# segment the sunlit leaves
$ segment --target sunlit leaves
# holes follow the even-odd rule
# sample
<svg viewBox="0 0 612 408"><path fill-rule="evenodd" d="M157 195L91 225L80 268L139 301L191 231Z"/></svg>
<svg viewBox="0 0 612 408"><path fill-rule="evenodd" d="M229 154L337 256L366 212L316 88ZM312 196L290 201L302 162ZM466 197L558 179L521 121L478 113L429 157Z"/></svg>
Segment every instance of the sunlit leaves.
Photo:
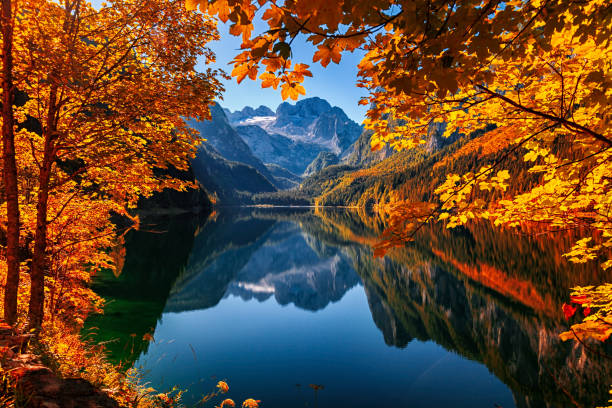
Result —
<svg viewBox="0 0 612 408"><path fill-rule="evenodd" d="M337 64L340 62L341 56L341 51L339 46L335 45L334 46L320 45L318 49L313 56L313 62L320 61L320 64L325 67L332 61Z"/></svg>
<svg viewBox="0 0 612 408"><path fill-rule="evenodd" d="M255 79L257 76L257 67L252 64L243 64L241 65L237 65L232 71L232 75L236 77L238 83L242 82L247 76L251 79Z"/></svg>
<svg viewBox="0 0 612 408"><path fill-rule="evenodd" d="M23 104L15 107L15 116L20 123L27 119L40 125L34 129L18 129L16 137L23 236L32 237L41 225L46 229L45 258L46 310L80 324L89 312L100 310L102 302L88 287L91 276L104 268L120 272L125 253L120 235L126 231L110 221L111 215L122 217L126 228L138 226L138 219L129 213L141 199L166 188L185 189L193 185L164 175L163 169L187 170L199 138L185 126L184 117L209 117L208 105L221 89L215 70L199 73L194 69L199 57L209 62L215 58L204 44L218 37L213 20L201 14L188 12L181 1L131 0L113 0L95 10L88 3L77 1L79 7L67 9L64 3L42 0L27 0L19 3L14 31L14 65L15 87L30 98ZM45 162L50 172L47 180L41 176ZM32 253L31 238L25 241L26 253ZM40 200L42 190L49 193L47 201ZM6 211L0 211L0 223L4 222Z"/></svg>
<svg viewBox="0 0 612 408"><path fill-rule="evenodd" d="M297 100L300 94L305 95L305 90L303 86L298 83L283 83L281 86L281 94L284 99L290 98L294 100Z"/></svg>

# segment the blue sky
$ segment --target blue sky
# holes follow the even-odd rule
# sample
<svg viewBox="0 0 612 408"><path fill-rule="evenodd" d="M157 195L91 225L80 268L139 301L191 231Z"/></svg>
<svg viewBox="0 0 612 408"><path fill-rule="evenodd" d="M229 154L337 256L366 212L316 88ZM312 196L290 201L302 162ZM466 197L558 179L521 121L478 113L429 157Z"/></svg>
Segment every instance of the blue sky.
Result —
<svg viewBox="0 0 612 408"><path fill-rule="evenodd" d="M312 45L299 38L292 45L293 61L310 64L313 78L306 78L304 85L307 94L299 99L316 96L325 99L333 105L342 108L350 118L359 123L364 119L367 107L358 105L359 98L368 94L362 89L356 87L357 71L357 65L363 53L358 50L354 53L345 55L339 64L330 63L325 69L318 64L313 64L312 59L313 50ZM262 104L274 110L282 101L280 94L280 88L276 90L270 88L262 89L259 80L255 81L246 78L241 84L237 84L234 77L229 81L224 81L226 91L220 105L233 111L241 109L245 106L257 107ZM210 43L210 48L216 53L217 61L214 67L224 69L227 73L231 72L232 66L228 64L237 53L240 45L240 39L228 34L228 25L220 24L219 29L222 40ZM256 33L263 31L264 27L260 24L255 24ZM296 101L288 100L291 104ZM205 65L199 65L203 69Z"/></svg>
<svg viewBox="0 0 612 408"><path fill-rule="evenodd" d="M297 38L292 45L293 56L292 61L310 64L313 77L307 78L303 84L306 90L306 97L302 95L300 99L317 96L327 100L330 104L342 108L349 117L361 125L368 107L358 105L359 98L368 94L363 89L356 87L357 73L357 65L364 53L358 50L351 54L344 54L340 64L331 63L324 69L318 64L312 64L312 55L314 51L312 44L307 43L301 38ZM272 88L262 89L258 80L254 82L247 78L239 85L233 77L230 81L224 81L225 91L221 105L233 111L241 109L246 106L257 107L262 104L275 110L278 105L283 102L280 93L280 89L274 91ZM229 34L228 30L229 24L219 23L219 31L222 39L208 45L216 53L217 61L214 67L224 69L227 73L231 72L232 66L228 64L238 52L240 45L240 39ZM255 23L255 34L263 32L267 26L260 21ZM94 7L98 8L103 0L90 0ZM202 64L197 67L204 70L206 65ZM296 101L289 100L290 104Z"/></svg>

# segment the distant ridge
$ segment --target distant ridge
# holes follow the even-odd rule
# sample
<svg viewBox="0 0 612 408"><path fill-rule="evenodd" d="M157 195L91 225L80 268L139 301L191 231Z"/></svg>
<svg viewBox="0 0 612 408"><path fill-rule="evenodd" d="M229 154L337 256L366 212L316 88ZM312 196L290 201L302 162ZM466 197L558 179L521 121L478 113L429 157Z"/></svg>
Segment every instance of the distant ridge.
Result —
<svg viewBox="0 0 612 408"><path fill-rule="evenodd" d="M233 112L225 110L230 123L250 147L256 156L266 163L272 163L284 167L297 174L302 174L320 152L330 152L342 158L350 153L352 144L357 140L362 132L362 126L351 120L341 108L332 106L326 100L316 97L299 100L295 105L285 102L279 105L275 112L265 106L261 106L255 109L247 106L241 110Z"/></svg>

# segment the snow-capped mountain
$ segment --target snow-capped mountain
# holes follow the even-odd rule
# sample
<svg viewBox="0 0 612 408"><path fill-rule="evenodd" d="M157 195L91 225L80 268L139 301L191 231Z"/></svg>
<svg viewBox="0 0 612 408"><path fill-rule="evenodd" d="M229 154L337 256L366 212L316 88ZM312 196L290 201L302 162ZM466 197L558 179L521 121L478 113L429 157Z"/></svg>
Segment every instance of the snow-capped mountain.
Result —
<svg viewBox="0 0 612 408"><path fill-rule="evenodd" d="M264 162L287 166L287 160L293 164L291 171L302 173L314 158L321 152L330 152L342 157L346 155L350 147L361 134L362 127L348 117L341 108L332 106L323 99L315 97L302 100L293 105L286 102L279 105L275 113L263 105L256 109L246 107L238 112L225 111L230 122L251 148L254 153ZM261 137L264 133L268 133L268 137ZM262 129L263 133L254 127ZM284 150L278 150L281 145Z"/></svg>
<svg viewBox="0 0 612 408"><path fill-rule="evenodd" d="M284 168L296 174L302 174L307 167L317 156L324 148L318 144L305 142L288 138L279 134L266 132L262 127L255 125L240 125L235 127L236 131L249 146L253 153L257 157L267 164L275 164Z"/></svg>

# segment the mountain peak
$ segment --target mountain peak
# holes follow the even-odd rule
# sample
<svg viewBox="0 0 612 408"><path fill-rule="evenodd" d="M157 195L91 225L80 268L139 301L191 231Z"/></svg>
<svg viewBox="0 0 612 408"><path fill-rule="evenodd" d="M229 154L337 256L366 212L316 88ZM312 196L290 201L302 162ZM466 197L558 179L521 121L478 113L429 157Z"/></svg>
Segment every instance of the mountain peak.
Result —
<svg viewBox="0 0 612 408"><path fill-rule="evenodd" d="M254 109L248 106L237 112L226 112L231 123L257 156L265 162L281 165L298 174L302 173L319 152L324 151L343 157L347 154L349 148L361 133L362 127L351 120L341 108L332 105L324 99L317 97L310 97L293 104L286 102L281 103L274 112L265 107Z"/></svg>
<svg viewBox="0 0 612 408"><path fill-rule="evenodd" d="M332 106L324 99L317 97L313 97L311 98L307 98L299 101L294 105L287 102L284 102L279 105L276 111L277 118L292 115L290 116L309 117L316 117L331 110Z"/></svg>
<svg viewBox="0 0 612 408"><path fill-rule="evenodd" d="M255 109L249 106L245 106L242 110L239 110L232 112L229 110L225 110L225 112L232 123L240 122L247 119L255 117L270 117L275 115L275 112L268 107L263 105L261 105Z"/></svg>

